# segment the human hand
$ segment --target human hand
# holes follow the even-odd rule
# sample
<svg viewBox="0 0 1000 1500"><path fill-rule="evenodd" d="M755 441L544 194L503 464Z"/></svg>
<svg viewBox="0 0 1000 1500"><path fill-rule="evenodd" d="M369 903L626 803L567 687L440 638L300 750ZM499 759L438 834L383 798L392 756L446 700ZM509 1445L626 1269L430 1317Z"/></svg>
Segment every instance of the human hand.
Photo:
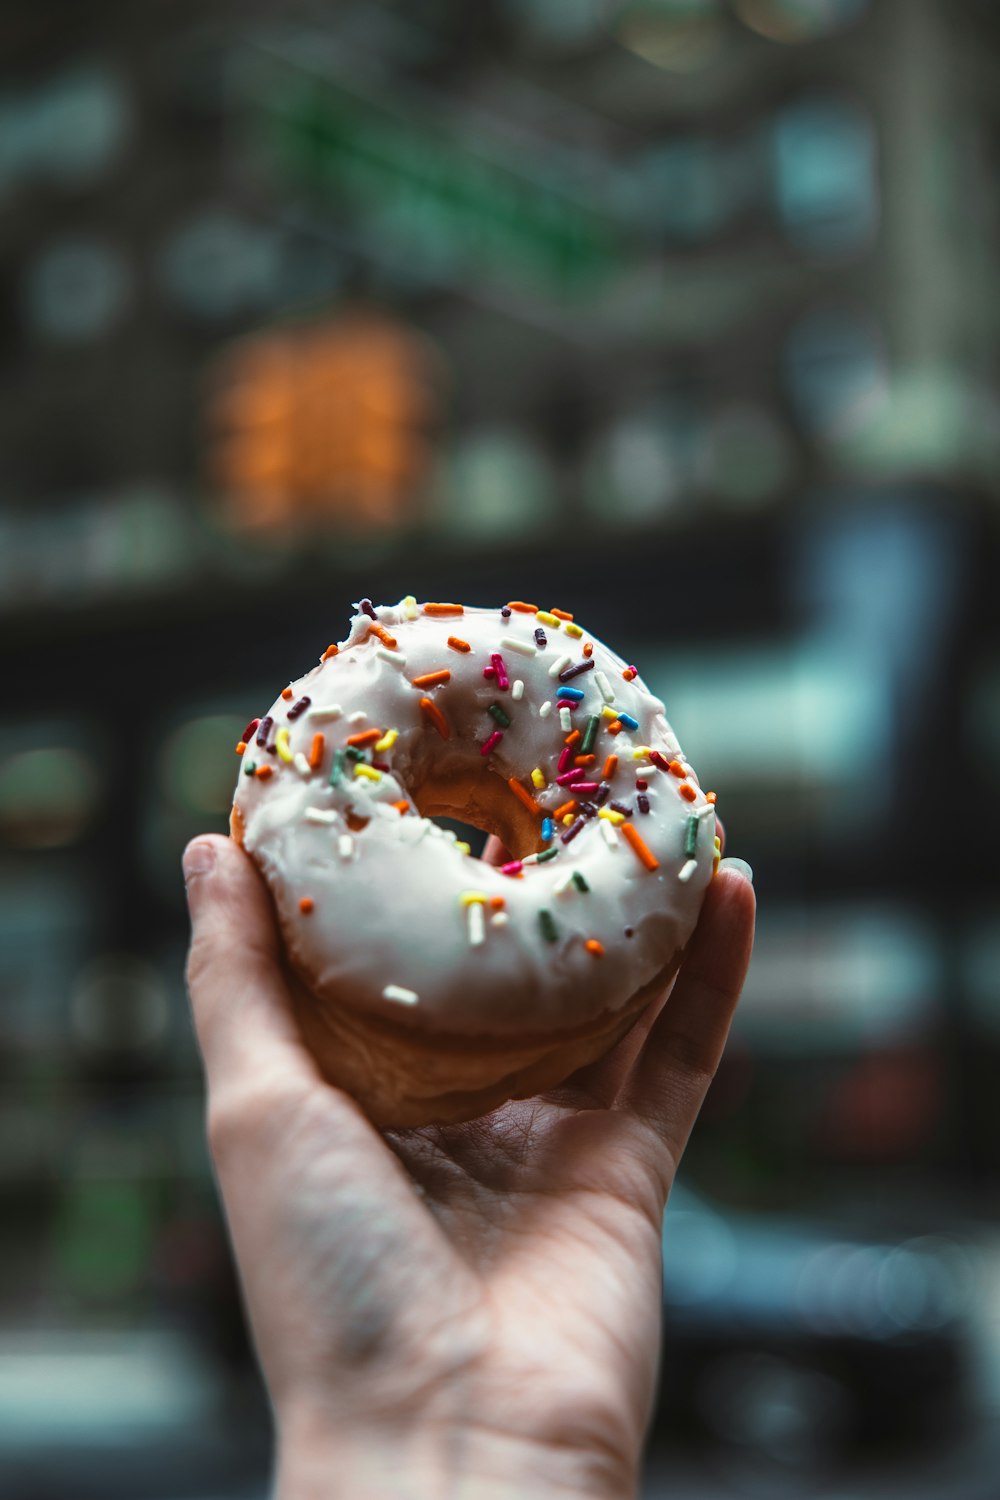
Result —
<svg viewBox="0 0 1000 1500"><path fill-rule="evenodd" d="M277 1420L279 1500L381 1500L565 1496L621 1500L633 1494L653 1392L661 1333L661 1218L674 1173L723 1048L749 960L755 911L752 886L724 865L706 894L703 911L667 1005L654 1005L613 1052L546 1096L513 1102L469 1124L380 1134L350 1098L324 1081L298 1036L270 898L249 857L224 837L199 837L185 851L185 870L193 931L187 978L208 1080L209 1138L254 1336Z"/></svg>

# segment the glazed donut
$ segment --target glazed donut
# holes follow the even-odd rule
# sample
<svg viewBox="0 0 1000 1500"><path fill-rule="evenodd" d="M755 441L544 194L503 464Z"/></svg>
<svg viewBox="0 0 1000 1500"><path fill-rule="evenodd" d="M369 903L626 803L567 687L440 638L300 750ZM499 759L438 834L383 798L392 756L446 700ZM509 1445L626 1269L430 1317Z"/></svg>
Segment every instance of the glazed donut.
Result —
<svg viewBox="0 0 1000 1500"><path fill-rule="evenodd" d="M265 877L279 918L301 1032L327 1079L353 1094L376 1124L399 1127L474 1118L504 1101L552 1087L611 1047L672 979L719 858L713 795L703 793L656 699L629 666L564 612L517 601L493 609L407 599L393 607L360 603L345 641L327 648L317 666L284 689L268 712L245 730L230 828ZM433 818L454 818L498 836L511 858L498 867L483 862Z"/></svg>

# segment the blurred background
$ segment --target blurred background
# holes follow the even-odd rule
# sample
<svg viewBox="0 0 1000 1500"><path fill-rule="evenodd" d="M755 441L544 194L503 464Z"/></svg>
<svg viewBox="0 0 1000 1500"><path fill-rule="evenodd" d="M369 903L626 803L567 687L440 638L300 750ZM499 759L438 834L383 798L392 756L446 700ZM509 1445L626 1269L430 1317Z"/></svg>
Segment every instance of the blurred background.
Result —
<svg viewBox="0 0 1000 1500"><path fill-rule="evenodd" d="M0 8L0 647L7 688L0 789L0 1490L9 1500L264 1500L271 1441L205 1156L200 1079L181 980L186 928L178 856L191 833L225 826L241 727L343 630L360 596L557 601L641 665L706 783L718 787L731 850L753 863L761 908L757 954L735 1032L666 1218L665 1360L645 1496L1000 1496L1000 939L995 809L1000 768L1000 366L1000 101L996 5L982 0L253 0L48 1Z"/></svg>

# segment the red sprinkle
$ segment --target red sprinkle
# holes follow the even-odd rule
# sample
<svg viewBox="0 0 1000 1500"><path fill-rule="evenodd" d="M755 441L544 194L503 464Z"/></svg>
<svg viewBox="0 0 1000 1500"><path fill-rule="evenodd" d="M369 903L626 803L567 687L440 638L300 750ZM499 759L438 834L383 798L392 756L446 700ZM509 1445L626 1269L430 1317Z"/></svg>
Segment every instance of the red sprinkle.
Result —
<svg viewBox="0 0 1000 1500"><path fill-rule="evenodd" d="M556 784L568 786L583 779L585 774L583 770L579 768L574 768L556 776Z"/></svg>
<svg viewBox="0 0 1000 1500"><path fill-rule="evenodd" d="M248 743L260 724L260 718L254 718L247 726L243 732L241 739Z"/></svg>
<svg viewBox="0 0 1000 1500"><path fill-rule="evenodd" d="M490 754L493 749L503 738L503 732L498 729L492 732L482 746L479 753L484 757Z"/></svg>

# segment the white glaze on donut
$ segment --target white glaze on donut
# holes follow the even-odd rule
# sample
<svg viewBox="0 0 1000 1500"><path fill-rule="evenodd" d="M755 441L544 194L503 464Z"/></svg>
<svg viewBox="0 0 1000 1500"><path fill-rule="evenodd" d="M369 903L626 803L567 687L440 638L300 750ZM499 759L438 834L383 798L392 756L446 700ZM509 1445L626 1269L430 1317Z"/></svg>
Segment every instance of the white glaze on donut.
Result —
<svg viewBox="0 0 1000 1500"><path fill-rule="evenodd" d="M349 996L359 1009L435 1034L509 1037L577 1026L622 1006L687 943L717 861L714 808L701 791L657 700L612 651L573 623L519 610L465 607L460 614L428 614L411 600L354 616L347 640L274 702L264 746L251 734L234 794L245 845L269 881L290 956L317 995ZM465 855L448 834L418 812L409 789L422 787L430 770L435 779L492 777L491 793L514 799L506 781L513 777L538 806L532 855L559 852L512 875ZM543 819L571 798L572 788L554 780L566 736L555 708L560 689L559 671L593 662L564 684L584 694L570 715L576 730L598 715L593 764L583 776L599 783L607 755L619 757L603 810L616 801L632 809L622 825L596 814L556 826L550 844L542 840ZM385 736L377 751L362 746L363 762L343 761L348 737L373 728ZM632 825L658 867L650 870L621 830ZM444 670L451 678L437 686L414 687L413 679ZM606 707L638 723L613 733ZM647 782L648 814L637 807L636 777ZM317 732L323 735L322 757L314 768L308 764ZM483 676L498 653L505 676ZM467 652L448 645L449 635L468 643ZM531 781L536 768L546 779L542 789ZM342 774L330 781L336 751ZM508 726L489 713L497 704Z"/></svg>

